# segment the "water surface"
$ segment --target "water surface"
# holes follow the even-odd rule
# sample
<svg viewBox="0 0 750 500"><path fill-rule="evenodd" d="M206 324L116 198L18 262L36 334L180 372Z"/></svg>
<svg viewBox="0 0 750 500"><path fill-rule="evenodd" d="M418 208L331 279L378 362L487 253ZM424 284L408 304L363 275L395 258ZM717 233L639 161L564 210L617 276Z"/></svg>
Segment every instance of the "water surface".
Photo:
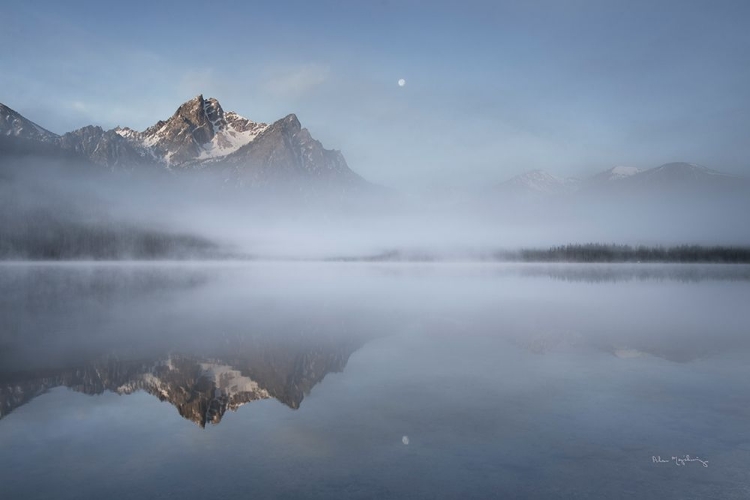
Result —
<svg viewBox="0 0 750 500"><path fill-rule="evenodd" d="M750 494L750 382L750 268L744 266L230 263L188 264L10 264L0 268L0 484L8 498L191 498L195 497L318 498L748 498Z"/></svg>

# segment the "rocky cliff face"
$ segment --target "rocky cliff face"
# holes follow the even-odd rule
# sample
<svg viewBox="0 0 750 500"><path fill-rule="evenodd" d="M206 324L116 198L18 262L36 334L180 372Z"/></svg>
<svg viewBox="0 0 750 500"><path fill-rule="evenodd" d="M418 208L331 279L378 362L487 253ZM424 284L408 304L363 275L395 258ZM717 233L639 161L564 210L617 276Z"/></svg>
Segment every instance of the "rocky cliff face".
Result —
<svg viewBox="0 0 750 500"><path fill-rule="evenodd" d="M99 126L88 126L65 134L58 139L58 144L64 149L73 151L89 159L94 163L112 168L129 168L153 163L153 157L146 148L139 147L121 136L113 130L105 131Z"/></svg>
<svg viewBox="0 0 750 500"><path fill-rule="evenodd" d="M257 138L223 160L222 166L227 169L227 177L235 180L244 185L258 185L268 183L286 183L298 181L336 181L347 184L364 183L362 178L350 170L341 152L334 150L326 150L319 141L313 139L308 130L302 127L296 115L291 114L266 128Z"/></svg>

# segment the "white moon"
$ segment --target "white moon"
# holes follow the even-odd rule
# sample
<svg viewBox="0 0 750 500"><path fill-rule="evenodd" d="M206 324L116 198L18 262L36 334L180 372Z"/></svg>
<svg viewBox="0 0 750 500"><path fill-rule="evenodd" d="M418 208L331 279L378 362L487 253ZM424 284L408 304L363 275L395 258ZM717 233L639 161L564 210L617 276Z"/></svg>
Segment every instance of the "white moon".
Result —
<svg viewBox="0 0 750 500"><path fill-rule="evenodd" d="M405 86L406 82L404 78L398 80L398 85L401 87Z"/></svg>
<svg viewBox="0 0 750 500"><path fill-rule="evenodd" d="M404 435L402 438L402 442L404 445L408 445L410 441L408 437L409 436Z"/></svg>

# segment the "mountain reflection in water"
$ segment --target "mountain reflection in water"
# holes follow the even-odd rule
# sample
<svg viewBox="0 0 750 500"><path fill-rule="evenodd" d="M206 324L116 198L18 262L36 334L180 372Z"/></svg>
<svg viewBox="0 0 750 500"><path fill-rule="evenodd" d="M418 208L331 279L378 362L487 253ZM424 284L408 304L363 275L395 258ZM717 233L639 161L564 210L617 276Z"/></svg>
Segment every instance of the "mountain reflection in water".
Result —
<svg viewBox="0 0 750 500"><path fill-rule="evenodd" d="M181 416L202 426L219 423L227 410L234 410L251 401L273 398L293 409L298 409L305 395L330 372L342 372L350 355L372 336L373 329L354 308L355 304L338 301L334 311L301 286L288 290L267 282L256 282L257 274L242 272L240 280L227 279L235 273L235 268L185 265L38 265L0 267L0 418L53 388L61 386L89 395L111 392L124 395L142 390L175 406Z"/></svg>
<svg viewBox="0 0 750 500"><path fill-rule="evenodd" d="M9 498L179 498L256 496L263 498L623 498L745 498L748 490L746 467L749 459L747 360L750 354L750 283L747 266L498 264L228 263L36 264L0 265L0 436L2 492ZM689 456L709 463L653 463L652 457Z"/></svg>
<svg viewBox="0 0 750 500"><path fill-rule="evenodd" d="M741 334L745 321L736 314L743 295L734 293L729 285L744 286L750 279L750 265L512 265L226 264L206 265L182 264L82 265L5 265L0 272L0 419L50 389L62 386L86 394L146 392L175 406L181 416L202 426L219 423L226 412L256 400L272 398L296 410L305 396L329 373L343 371L351 354L372 339L415 329L441 336L493 337L533 354L602 352L624 359L652 356L675 362L686 362L748 347L748 337ZM725 296L714 304L685 294L699 292L710 299L712 288ZM718 315L727 320L714 332ZM686 308L686 299L696 302Z"/></svg>
<svg viewBox="0 0 750 500"><path fill-rule="evenodd" d="M297 409L307 393L329 373L343 371L350 354L360 346L354 341L347 341L339 344L323 340L307 345L250 341L240 341L223 350L225 354L199 357L174 354L159 358L130 360L110 356L72 367L46 371L0 374L0 418L52 388L63 386L88 395L94 395L109 391L122 395L127 395L142 390L175 406L181 416L203 427L208 423L218 424L227 410L236 411L240 406L256 400L274 398L293 409Z"/></svg>

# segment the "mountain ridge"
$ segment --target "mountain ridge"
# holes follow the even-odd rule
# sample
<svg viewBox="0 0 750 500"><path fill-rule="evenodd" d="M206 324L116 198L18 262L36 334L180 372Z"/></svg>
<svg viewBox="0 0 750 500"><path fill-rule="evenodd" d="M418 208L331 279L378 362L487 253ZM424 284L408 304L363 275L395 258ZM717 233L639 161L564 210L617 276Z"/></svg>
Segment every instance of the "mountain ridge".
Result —
<svg viewBox="0 0 750 500"><path fill-rule="evenodd" d="M743 177L725 173L703 166L686 162L670 162L648 169L619 166L608 169L583 178L560 178L541 170L533 170L522 173L496 185L494 191L513 196L543 195L548 196L558 196L582 193L589 194L600 192L611 193L628 191L690 189L708 188L713 189L730 189L744 186L750 188L750 179Z"/></svg>
<svg viewBox="0 0 750 500"><path fill-rule="evenodd" d="M285 185L296 191L316 190L321 186L331 186L345 190L376 187L350 169L341 151L324 148L299 121L294 113L268 124L250 120L233 111L225 111L217 99L200 94L179 105L172 115L141 131L120 126L107 130L92 124L57 136L4 104L0 104L0 156L20 152L27 156L37 150L45 157L63 156L68 160L78 158L110 170L148 168L173 172L204 170L218 173L225 183L246 187ZM490 191L510 197L557 197L578 194L615 193L674 190L696 190L721 191L750 185L750 180L688 162L671 162L649 169L618 166L581 178L573 177L561 178L542 170L527 171L495 185Z"/></svg>
<svg viewBox="0 0 750 500"><path fill-rule="evenodd" d="M278 184L291 184L300 188L303 184L321 183L346 189L367 187L371 184L350 169L341 151L325 149L321 143L313 138L308 129L302 127L296 115L290 114L270 124L250 120L233 111L225 112L217 99L200 94L180 105L168 119L159 121L142 131L120 126L107 130L95 125L90 125L59 135L53 133L32 122L7 106L0 104L0 136L5 136L5 142L14 141L21 145L16 148L28 150L28 144L45 143L75 154L97 165L110 169L130 169L148 167L170 171L209 170L219 172L226 181L235 181L243 186ZM0 153L14 150L8 145Z"/></svg>
<svg viewBox="0 0 750 500"><path fill-rule="evenodd" d="M55 142L59 136L24 117L19 113L0 102L0 135L16 137L21 137L33 140L38 140L42 142Z"/></svg>

